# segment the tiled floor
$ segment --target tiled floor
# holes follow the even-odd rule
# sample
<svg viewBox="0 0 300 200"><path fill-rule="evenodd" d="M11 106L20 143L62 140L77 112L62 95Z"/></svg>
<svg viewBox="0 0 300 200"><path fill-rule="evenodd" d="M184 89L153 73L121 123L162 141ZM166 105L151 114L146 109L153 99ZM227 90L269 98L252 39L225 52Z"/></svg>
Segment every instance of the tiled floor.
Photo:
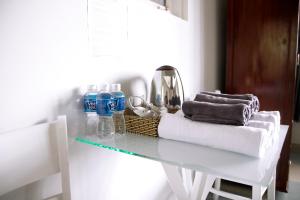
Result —
<svg viewBox="0 0 300 200"><path fill-rule="evenodd" d="M291 161L289 179L288 193L276 192L276 200L300 200L300 152L295 152L291 154ZM229 182L222 182L222 190L231 192L247 197L251 198L251 187L243 185L233 183ZM207 199L213 199L211 193ZM227 198L220 197L219 200L224 200ZM266 199L266 195L265 195L263 199Z"/></svg>
<svg viewBox="0 0 300 200"><path fill-rule="evenodd" d="M285 193L277 192L276 196L276 200L300 200L300 152L295 152L290 155L291 160L290 171L289 178L289 182L288 193Z"/></svg>
<svg viewBox="0 0 300 200"><path fill-rule="evenodd" d="M290 169L289 180L292 181L300 182L300 152L295 152L290 155L291 159L291 164Z"/></svg>

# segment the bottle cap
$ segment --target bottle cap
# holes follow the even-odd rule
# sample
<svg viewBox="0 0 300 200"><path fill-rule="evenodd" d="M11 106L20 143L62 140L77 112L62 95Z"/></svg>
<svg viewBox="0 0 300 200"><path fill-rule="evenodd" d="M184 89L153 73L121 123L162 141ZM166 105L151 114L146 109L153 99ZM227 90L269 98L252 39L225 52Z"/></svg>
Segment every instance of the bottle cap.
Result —
<svg viewBox="0 0 300 200"><path fill-rule="evenodd" d="M111 90L112 92L121 91L121 84L111 84Z"/></svg>
<svg viewBox="0 0 300 200"><path fill-rule="evenodd" d="M97 88L98 89L96 84L91 84L87 86L87 90L91 92L97 92Z"/></svg>
<svg viewBox="0 0 300 200"><path fill-rule="evenodd" d="M101 84L100 87L100 91L109 91L109 84L107 83L103 84Z"/></svg>

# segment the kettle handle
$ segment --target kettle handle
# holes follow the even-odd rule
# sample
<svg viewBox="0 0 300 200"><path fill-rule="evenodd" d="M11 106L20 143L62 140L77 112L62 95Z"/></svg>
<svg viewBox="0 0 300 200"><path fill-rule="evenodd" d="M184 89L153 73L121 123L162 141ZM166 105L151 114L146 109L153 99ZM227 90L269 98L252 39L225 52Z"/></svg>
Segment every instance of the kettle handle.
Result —
<svg viewBox="0 0 300 200"><path fill-rule="evenodd" d="M183 83L180 75L177 69L175 68L181 83L181 88L182 86L181 90L182 89L183 98L182 101L184 101L184 94Z"/></svg>

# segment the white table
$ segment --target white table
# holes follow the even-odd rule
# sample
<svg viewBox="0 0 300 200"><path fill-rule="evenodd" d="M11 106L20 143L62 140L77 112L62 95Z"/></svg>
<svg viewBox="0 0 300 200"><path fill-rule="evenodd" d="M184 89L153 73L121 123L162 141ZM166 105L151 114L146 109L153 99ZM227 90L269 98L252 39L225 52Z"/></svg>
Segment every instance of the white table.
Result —
<svg viewBox="0 0 300 200"><path fill-rule="evenodd" d="M131 134L117 135L107 138L99 138L96 136L86 136L84 135L76 137L76 141L112 150L161 162L168 178L171 187L178 199L206 199L208 192L210 191L228 198L244 200L248 198L223 192L212 187L215 180L224 179L253 186L252 199L262 199L262 195L268 188L268 199L275 199L275 191L276 169L277 163L279 159L281 150L288 130L288 126L281 125L279 136L272 147L267 152L264 158L260 159L236 153L188 143L141 135Z"/></svg>

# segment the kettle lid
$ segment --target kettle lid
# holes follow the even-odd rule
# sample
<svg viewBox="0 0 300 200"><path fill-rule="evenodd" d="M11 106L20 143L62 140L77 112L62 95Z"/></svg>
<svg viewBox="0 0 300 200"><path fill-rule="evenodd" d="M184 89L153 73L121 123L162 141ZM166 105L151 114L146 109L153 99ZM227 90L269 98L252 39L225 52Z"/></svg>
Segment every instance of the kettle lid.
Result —
<svg viewBox="0 0 300 200"><path fill-rule="evenodd" d="M156 71L165 71L169 70L173 70L177 69L173 67L168 65L163 65L165 66L162 66L156 69Z"/></svg>

